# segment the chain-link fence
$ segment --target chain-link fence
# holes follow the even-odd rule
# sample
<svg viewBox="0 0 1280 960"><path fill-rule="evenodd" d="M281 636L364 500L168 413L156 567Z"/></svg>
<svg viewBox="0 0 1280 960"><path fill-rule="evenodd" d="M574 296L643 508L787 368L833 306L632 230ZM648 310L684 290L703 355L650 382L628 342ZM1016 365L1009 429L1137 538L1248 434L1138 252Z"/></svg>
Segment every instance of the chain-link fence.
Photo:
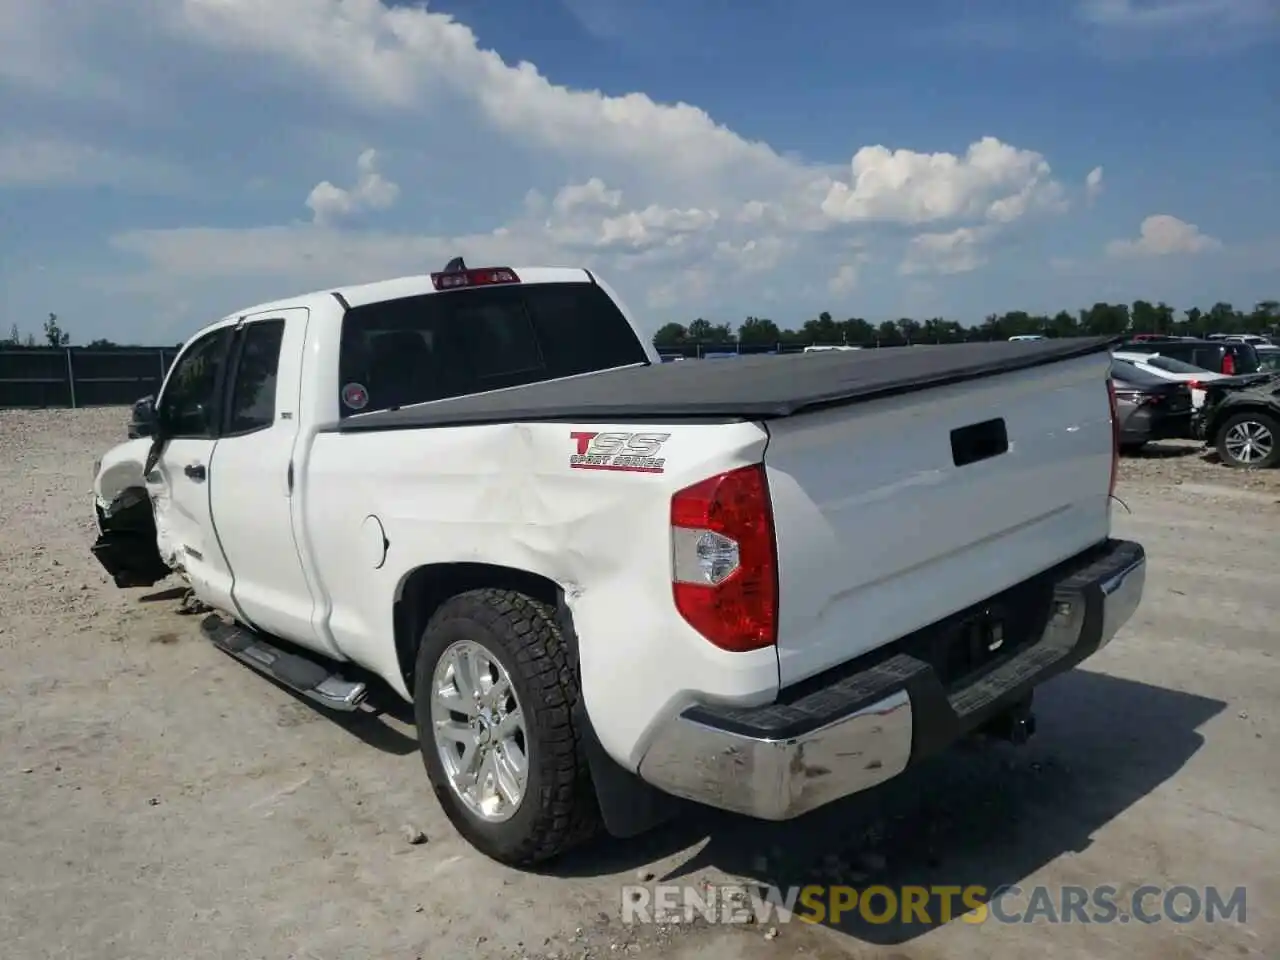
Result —
<svg viewBox="0 0 1280 960"><path fill-rule="evenodd" d="M64 348L0 348L0 407L81 407L131 404L142 396L156 393L177 352L176 347L68 347Z"/></svg>

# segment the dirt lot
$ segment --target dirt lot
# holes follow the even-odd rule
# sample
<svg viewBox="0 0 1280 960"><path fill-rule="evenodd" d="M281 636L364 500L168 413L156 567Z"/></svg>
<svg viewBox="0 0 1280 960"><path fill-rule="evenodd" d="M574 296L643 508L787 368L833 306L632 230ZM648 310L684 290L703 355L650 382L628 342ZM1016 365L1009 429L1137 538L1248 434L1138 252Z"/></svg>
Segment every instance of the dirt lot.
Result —
<svg viewBox="0 0 1280 960"><path fill-rule="evenodd" d="M1039 734L1030 746L958 749L876 791L787 826L762 825L710 813L691 815L640 842L602 844L541 876L517 873L481 859L451 833L428 791L411 728L391 713L336 722L210 648L168 590L116 592L89 558L91 460L125 434L123 410L0 412L0 676L0 954L4 959L195 960L199 958L642 957L886 957L1223 958L1280 956L1280 835L1278 607L1275 545L1280 535L1280 472L1248 477L1201 460L1192 449L1154 452L1124 465L1116 532L1145 542L1152 560L1146 599L1136 618L1107 650L1038 693ZM651 875L695 884L732 875L785 885L810 882L1020 885L1248 887L1246 921L1188 923L871 925L860 920L837 925L623 927L619 888ZM407 843L405 825L425 831L426 843Z"/></svg>

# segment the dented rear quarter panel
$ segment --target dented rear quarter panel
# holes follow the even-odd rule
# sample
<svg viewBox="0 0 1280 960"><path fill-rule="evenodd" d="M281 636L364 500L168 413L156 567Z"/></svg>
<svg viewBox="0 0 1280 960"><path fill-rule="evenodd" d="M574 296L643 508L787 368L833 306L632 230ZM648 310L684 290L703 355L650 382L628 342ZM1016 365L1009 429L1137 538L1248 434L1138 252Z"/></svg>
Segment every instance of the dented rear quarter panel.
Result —
<svg viewBox="0 0 1280 960"><path fill-rule="evenodd" d="M335 642L349 658L379 673L407 697L395 658L393 605L410 573L424 564L472 562L504 566L541 575L562 586L578 634L584 702L603 745L618 761L635 768L652 725L697 700L753 705L774 699L779 682L775 650L732 654L717 649L689 627L674 608L670 575L670 500L672 492L718 472L762 461L767 435L758 424L739 422L704 425L525 423L380 432L318 434L308 465L306 519L323 588L332 603L329 623ZM607 472L570 468L574 431L666 432L663 473ZM370 514L380 519L389 546L384 564L377 569L361 547L361 526Z"/></svg>

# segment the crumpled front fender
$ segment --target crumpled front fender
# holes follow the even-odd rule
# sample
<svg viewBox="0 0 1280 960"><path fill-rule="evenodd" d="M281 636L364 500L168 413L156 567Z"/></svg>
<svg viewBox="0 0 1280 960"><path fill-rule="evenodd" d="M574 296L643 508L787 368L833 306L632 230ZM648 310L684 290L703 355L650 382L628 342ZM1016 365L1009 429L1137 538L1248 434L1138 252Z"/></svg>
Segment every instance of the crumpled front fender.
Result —
<svg viewBox="0 0 1280 960"><path fill-rule="evenodd" d="M96 464L94 482L96 513L100 535L90 550L119 587L149 586L167 577L174 568L173 551L168 549L162 505L159 499L154 502L145 480L145 463L152 444L150 440L134 440L113 448Z"/></svg>
<svg viewBox="0 0 1280 960"><path fill-rule="evenodd" d="M110 516L111 506L126 490L134 487L146 491L144 467L151 444L150 439L136 439L120 444L108 451L97 463L94 479L94 493L99 507Z"/></svg>

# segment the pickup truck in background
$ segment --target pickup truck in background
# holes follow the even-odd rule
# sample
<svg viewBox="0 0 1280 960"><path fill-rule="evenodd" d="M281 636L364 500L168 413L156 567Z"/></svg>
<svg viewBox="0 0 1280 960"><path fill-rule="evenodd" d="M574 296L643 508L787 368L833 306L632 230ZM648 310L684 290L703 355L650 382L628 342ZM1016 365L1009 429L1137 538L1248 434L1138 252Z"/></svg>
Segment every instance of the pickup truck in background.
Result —
<svg viewBox="0 0 1280 960"><path fill-rule="evenodd" d="M609 287L586 269L468 268L458 259L441 273L327 291L255 307L205 327L182 348L149 411L146 434L110 450L96 467L97 557L121 587L152 585L176 572L211 609L203 631L224 652L332 710L360 710L375 676L413 705L427 777L452 824L481 852L511 865L545 861L604 828L617 837L638 834L692 801L769 820L787 819L887 780L966 735L984 733L1019 741L1033 732L1032 689L1103 647L1138 607L1146 573L1142 547L1110 536L1118 441L1107 339L975 344L739 358L732 363L663 363Z"/></svg>

